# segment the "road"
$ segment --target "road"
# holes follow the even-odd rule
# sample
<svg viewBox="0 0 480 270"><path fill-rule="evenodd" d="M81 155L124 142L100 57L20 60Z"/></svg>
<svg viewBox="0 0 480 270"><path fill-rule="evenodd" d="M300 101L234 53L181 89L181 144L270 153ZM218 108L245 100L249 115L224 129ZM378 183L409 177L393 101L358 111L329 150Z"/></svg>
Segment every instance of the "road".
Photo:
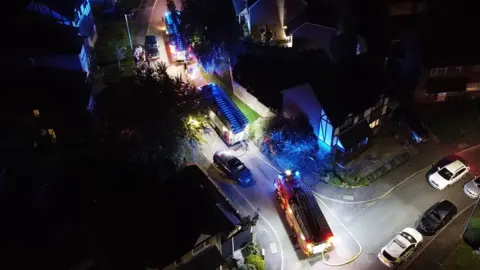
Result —
<svg viewBox="0 0 480 270"><path fill-rule="evenodd" d="M354 205L342 205L326 201L325 203L339 216L341 221L347 226L351 228L351 232L356 236L363 248L363 252L361 256L349 266L352 269L389 269L379 262L376 256L378 252L393 236L397 232L408 226L415 228L417 227L419 218L424 212L427 209L435 203L444 199L451 201L457 206L459 212L471 205L472 201L463 192L463 185L469 178L463 179L450 188L440 191L436 190L427 183L425 174L429 168L426 168L417 175L401 186L396 191L382 199L368 204ZM480 147L475 147L458 155L464 157L472 166L473 175L479 173L478 168L473 164L480 164ZM424 237L425 245L433 238L431 237Z"/></svg>
<svg viewBox="0 0 480 270"><path fill-rule="evenodd" d="M255 208L260 208L261 218L257 227L257 232L264 243L260 243L274 259L266 259L267 269L327 269L331 268L363 270L387 269L376 257L379 250L384 245L399 231L408 226L416 228L419 217L424 211L436 202L443 199L447 199L453 202L461 212L466 207L473 202L463 194L463 183L458 183L452 187L443 191L438 191L429 186L425 178L425 170L409 180L394 192L379 200L371 203L355 205L344 204L318 199L319 204L339 242L335 243L336 247L328 258L305 259L292 240L291 233L285 224L282 211L278 207L274 193L273 180L278 174L279 169L270 165L254 146L250 145L248 150L241 146L231 150L252 170L255 183L252 187L242 188L226 181L212 166L205 165L207 171L232 201L237 204L244 213L253 212ZM157 34L162 39L163 19L166 9L165 0L159 0L154 2L149 28L149 33ZM213 152L228 148L214 132L204 136L207 142L198 149L208 161L212 161ZM466 151L461 154L470 164L480 164L480 147ZM161 60L170 65L165 49L164 42L160 41ZM432 237L425 237L425 242L428 243ZM179 73L178 68L171 73ZM139 40L145 37L135 37ZM432 159L431 163L437 162Z"/></svg>

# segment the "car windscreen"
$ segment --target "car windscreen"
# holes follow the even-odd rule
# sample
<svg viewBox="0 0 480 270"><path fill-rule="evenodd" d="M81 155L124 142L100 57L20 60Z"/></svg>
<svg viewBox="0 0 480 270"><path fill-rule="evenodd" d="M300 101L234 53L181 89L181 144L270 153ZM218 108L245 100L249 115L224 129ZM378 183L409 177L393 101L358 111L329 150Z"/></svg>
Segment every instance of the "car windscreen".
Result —
<svg viewBox="0 0 480 270"><path fill-rule="evenodd" d="M480 188L480 177L476 179L475 178L474 182L476 186Z"/></svg>
<svg viewBox="0 0 480 270"><path fill-rule="evenodd" d="M384 257L390 261L394 261L397 259L395 258L389 254L389 253L384 250L382 253Z"/></svg>
<svg viewBox="0 0 480 270"><path fill-rule="evenodd" d="M244 169L245 167L242 162L238 159L236 158L232 158L234 159L231 159L227 162L229 169L230 167L232 171L240 171Z"/></svg>
<svg viewBox="0 0 480 270"><path fill-rule="evenodd" d="M444 179L449 180L452 178L453 174L453 173L446 168L444 168L438 171L439 175L443 177Z"/></svg>

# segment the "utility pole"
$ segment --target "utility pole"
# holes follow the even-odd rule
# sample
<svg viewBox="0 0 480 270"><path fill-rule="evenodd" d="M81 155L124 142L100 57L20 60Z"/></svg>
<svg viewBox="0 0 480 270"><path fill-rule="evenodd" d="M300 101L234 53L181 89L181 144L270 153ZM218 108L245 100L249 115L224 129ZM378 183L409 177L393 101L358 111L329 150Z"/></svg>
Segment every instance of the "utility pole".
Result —
<svg viewBox="0 0 480 270"><path fill-rule="evenodd" d="M128 14L124 13L125 20L128 34L130 45L132 51L133 49L133 47L132 40L129 27L127 15Z"/></svg>

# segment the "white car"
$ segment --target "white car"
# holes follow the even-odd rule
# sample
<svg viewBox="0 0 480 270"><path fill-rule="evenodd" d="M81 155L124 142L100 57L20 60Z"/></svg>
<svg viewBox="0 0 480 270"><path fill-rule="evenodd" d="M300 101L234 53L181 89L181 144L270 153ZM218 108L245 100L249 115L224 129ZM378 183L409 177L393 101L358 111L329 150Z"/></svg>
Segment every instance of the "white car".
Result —
<svg viewBox="0 0 480 270"><path fill-rule="evenodd" d="M477 176L471 180L464 185L464 191L466 195L472 199L478 199L478 198L480 195L480 177L478 176Z"/></svg>
<svg viewBox="0 0 480 270"><path fill-rule="evenodd" d="M408 258L418 246L422 243L423 239L422 235L416 230L412 228L407 227L396 235L386 246L382 248L378 255L379 260L384 264L389 267L396 267Z"/></svg>
<svg viewBox="0 0 480 270"><path fill-rule="evenodd" d="M442 167L437 167L435 172L428 177L428 180L431 185L438 190L442 190L454 184L466 174L468 173L470 169L468 165L463 162L459 160L455 160L446 165Z"/></svg>

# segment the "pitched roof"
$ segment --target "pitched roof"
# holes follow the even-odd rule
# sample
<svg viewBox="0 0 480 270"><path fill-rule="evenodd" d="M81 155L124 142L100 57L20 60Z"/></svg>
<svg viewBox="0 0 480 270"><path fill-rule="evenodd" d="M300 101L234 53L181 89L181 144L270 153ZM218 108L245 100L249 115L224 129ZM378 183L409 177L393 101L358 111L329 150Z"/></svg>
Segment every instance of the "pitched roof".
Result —
<svg viewBox="0 0 480 270"><path fill-rule="evenodd" d="M200 270L198 269L207 270L215 270L226 262L222 255L216 246L210 246L199 254L186 264L181 265L176 269L183 270Z"/></svg>
<svg viewBox="0 0 480 270"><path fill-rule="evenodd" d="M75 8L79 8L80 6L85 0L33 0L33 2L39 2L44 4L60 14L69 18L73 19L75 14L74 10Z"/></svg>
<svg viewBox="0 0 480 270"><path fill-rule="evenodd" d="M164 207L160 209L162 216L168 217L168 222L163 223L161 230L165 232L164 242L169 243L175 243L159 255L160 265L166 266L179 258L194 248L202 234L211 236L220 233L227 233L231 231L240 223L239 219L235 217L236 210L232 207L224 196L219 192L215 186L198 166L194 165L185 168L166 182L163 188L165 192L162 197ZM233 214L227 217L224 213L226 208ZM220 210L219 206L225 208Z"/></svg>
<svg viewBox="0 0 480 270"><path fill-rule="evenodd" d="M339 138L341 142L343 147L347 150L353 148L363 141L368 137L372 136L372 130L369 126L367 122L364 119L362 122L357 124L346 130L340 134L339 133Z"/></svg>
<svg viewBox="0 0 480 270"><path fill-rule="evenodd" d="M332 64L330 68L324 71L324 73L311 78L310 82L319 100L331 123L335 126L341 125L349 113L361 113L376 103L381 95L386 91L387 85L381 69L379 69L374 59L367 54L362 54L338 63Z"/></svg>
<svg viewBox="0 0 480 270"><path fill-rule="evenodd" d="M287 26L287 30L290 36L292 34L300 28L306 25L329 29L336 30L336 25L335 18L336 17L332 16L333 11L329 8L325 7L320 8L309 5L305 8L306 9L290 21L288 22Z"/></svg>
<svg viewBox="0 0 480 270"><path fill-rule="evenodd" d="M70 26L63 25L47 19L43 16L30 12L26 12L17 22L18 26L14 29L23 29L20 31L11 31L11 36L12 40L15 40L15 44L9 48L18 54L31 57L41 55L66 54L80 54L85 38L78 35L78 29Z"/></svg>

